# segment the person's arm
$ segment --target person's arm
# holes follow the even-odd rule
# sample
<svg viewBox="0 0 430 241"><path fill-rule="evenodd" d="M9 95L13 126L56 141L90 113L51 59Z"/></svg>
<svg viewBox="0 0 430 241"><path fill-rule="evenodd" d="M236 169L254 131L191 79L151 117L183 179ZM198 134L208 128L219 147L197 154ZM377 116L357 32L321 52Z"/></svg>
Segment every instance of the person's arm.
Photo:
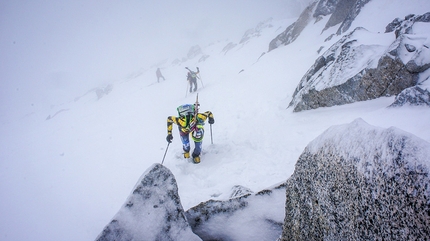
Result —
<svg viewBox="0 0 430 241"><path fill-rule="evenodd" d="M167 119L167 129L168 135L171 135L172 133L172 127L173 123L178 125L178 118L174 116L169 116Z"/></svg>
<svg viewBox="0 0 430 241"><path fill-rule="evenodd" d="M198 117L204 121L209 118L209 121L207 121L211 124L215 123L214 122L214 118L213 115L211 111L207 111L203 113L198 113Z"/></svg>

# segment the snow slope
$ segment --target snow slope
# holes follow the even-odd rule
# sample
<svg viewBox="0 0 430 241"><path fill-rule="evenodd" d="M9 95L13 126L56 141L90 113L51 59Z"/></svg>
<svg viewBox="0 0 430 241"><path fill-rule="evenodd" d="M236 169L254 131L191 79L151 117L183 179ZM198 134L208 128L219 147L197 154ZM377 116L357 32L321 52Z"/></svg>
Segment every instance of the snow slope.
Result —
<svg viewBox="0 0 430 241"><path fill-rule="evenodd" d="M241 185L249 188L255 192L286 180L292 173L297 159L307 144L332 125L348 123L359 117L369 124L382 127L395 126L430 142L430 109L422 107L386 108L395 97L295 113L286 108L299 81L318 56L317 51L321 46L329 47L341 37L323 42L337 27L320 34L327 18L308 27L295 42L259 57L267 51L269 42L296 19L273 21L273 27L264 30L260 36L251 39L243 45L238 45L226 54L221 51L228 42L217 42L209 46L202 46L204 53L211 56L203 63L196 58L179 65L172 65L170 59L159 66L167 80L156 84L155 66L145 67L130 76L111 83L113 90L99 100L93 91L76 101L72 98L65 102L44 99L44 93L56 90L40 89L29 99L21 99L32 104L31 110L23 112L1 103L5 113L0 114L0 194L2 198L0 206L0 240L94 240L119 209L142 173L155 163L160 163L166 150L166 117L175 114L177 105L195 102L195 94L186 94L186 67L200 67L204 87L198 90L202 111L211 110L216 120L211 132L207 124L202 161L198 166L182 159L180 139L177 131L173 132L174 139L167 152L164 164L176 177L183 206L185 210L205 200L228 198L233 185ZM365 7L350 29L361 26L375 32L384 32L386 24L394 19L411 13L422 14L429 6L428 0L411 0L405 8L400 0L376 0ZM54 117L46 121L49 115Z"/></svg>

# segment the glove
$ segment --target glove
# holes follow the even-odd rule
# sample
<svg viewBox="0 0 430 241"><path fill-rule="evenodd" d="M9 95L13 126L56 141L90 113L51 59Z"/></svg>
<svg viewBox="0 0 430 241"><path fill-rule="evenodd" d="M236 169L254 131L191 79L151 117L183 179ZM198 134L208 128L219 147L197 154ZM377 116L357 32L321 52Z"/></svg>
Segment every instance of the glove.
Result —
<svg viewBox="0 0 430 241"><path fill-rule="evenodd" d="M197 71L199 71L199 67L195 67L197 68Z"/></svg>
<svg viewBox="0 0 430 241"><path fill-rule="evenodd" d="M209 116L209 121L208 119L209 124L214 124L214 118L210 117Z"/></svg>
<svg viewBox="0 0 430 241"><path fill-rule="evenodd" d="M169 143L171 143L173 138L172 134L168 134L166 138L166 141Z"/></svg>

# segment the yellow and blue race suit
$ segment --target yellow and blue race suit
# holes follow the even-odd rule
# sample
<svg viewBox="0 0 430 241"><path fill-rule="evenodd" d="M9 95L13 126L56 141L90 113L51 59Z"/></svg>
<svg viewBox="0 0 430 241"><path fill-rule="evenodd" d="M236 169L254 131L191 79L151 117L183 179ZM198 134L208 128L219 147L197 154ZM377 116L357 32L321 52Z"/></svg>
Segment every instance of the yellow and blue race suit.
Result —
<svg viewBox="0 0 430 241"><path fill-rule="evenodd" d="M203 113L198 113L195 116L191 115L177 117L173 116L169 116L167 119L167 129L168 135L172 134L173 123L174 124L178 125L179 132L183 146L183 150L188 153L190 150L189 134L191 133L192 138L195 144L195 148L193 152L193 157L200 155L202 146L202 142L204 134L204 124L207 118L212 118L213 120L213 115L211 111L207 111Z"/></svg>

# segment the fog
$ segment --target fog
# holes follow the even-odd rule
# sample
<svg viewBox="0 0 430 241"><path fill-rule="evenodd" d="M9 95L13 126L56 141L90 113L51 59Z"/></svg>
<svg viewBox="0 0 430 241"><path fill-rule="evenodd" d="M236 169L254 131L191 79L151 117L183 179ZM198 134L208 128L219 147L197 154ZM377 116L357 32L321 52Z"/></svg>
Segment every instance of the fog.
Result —
<svg viewBox="0 0 430 241"><path fill-rule="evenodd" d="M245 31L270 17L280 19L298 16L309 1L289 0L265 0L207 1L198 0L176 1L171 0L153 1L142 0L120 1L82 1L59 1L47 0L25 1L6 0L0 3L0 110L2 117L19 115L30 112L39 105L50 105L69 100L92 88L122 79L132 72L158 63L170 57L182 58L192 45L204 46L214 41L229 39L234 42L238 42ZM28 103L28 99L33 99L32 103Z"/></svg>
<svg viewBox="0 0 430 241"><path fill-rule="evenodd" d="M293 171L297 160L306 146L330 126L349 123L359 117L371 125L386 128L394 126L429 141L430 110L423 107L385 108L394 101L394 96L346 105L294 113L287 107L299 81L316 60L321 45L327 48L343 36L337 36L325 41L338 28L332 28L320 33L328 18L309 25L295 42L261 57L271 40L297 19L302 5L279 0L264 2L259 0L206 3L202 1L173 2L159 1L157 6L145 1L100 2L79 0L67 3L32 0L2 0L0 4L0 144L0 240L93 240L112 219L144 170L156 162L162 162L176 177L184 210L215 197L224 200L230 196L232 185L240 185L258 191L286 180ZM166 116L175 115L177 105L195 102L196 94L187 93L184 65L194 69L199 66L202 71L198 89L201 111L213 111L216 125L207 125L202 162L197 166L183 159L181 141L176 129L173 133L174 139L170 147L166 142ZM402 0L380 0L367 4L351 28L361 27L382 33L393 19L428 9L428 0L415 0L404 6ZM224 55L225 39L238 43L245 32L269 17L274 17L273 26L264 29L245 44L239 44ZM197 43L212 57L202 62L195 58L177 65L170 64L173 58L181 58ZM113 91L99 99L97 93L86 91L112 83ZM166 64L160 64L167 81L156 82L155 68L167 58ZM143 73L129 78L130 73Z"/></svg>

